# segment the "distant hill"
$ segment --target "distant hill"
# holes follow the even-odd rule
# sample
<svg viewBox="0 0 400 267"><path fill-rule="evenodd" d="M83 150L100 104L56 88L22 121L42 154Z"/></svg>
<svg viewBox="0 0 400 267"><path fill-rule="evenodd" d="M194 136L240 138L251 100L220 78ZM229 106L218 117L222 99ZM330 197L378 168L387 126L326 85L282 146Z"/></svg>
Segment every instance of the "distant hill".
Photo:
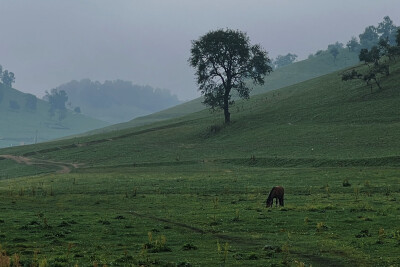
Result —
<svg viewBox="0 0 400 267"><path fill-rule="evenodd" d="M254 95L277 89L291 85L314 78L348 67L355 65L359 62L358 53L348 51L348 49L339 49L339 53L335 61L333 57L328 51L320 51L315 55L310 55L308 59L300 61L294 63L278 69L271 73L271 75L267 76L265 84L262 86L255 87L252 93Z"/></svg>
<svg viewBox="0 0 400 267"><path fill-rule="evenodd" d="M6 147L24 144L28 144L45 141L79 133L106 126L108 123L69 111L67 113L67 117L63 120L59 121L56 117L51 118L48 111L50 107L47 102L36 98L34 95L23 93L0 83L0 147Z"/></svg>
<svg viewBox="0 0 400 267"><path fill-rule="evenodd" d="M359 61L357 53L348 51L347 49L340 49L336 61L328 51L320 51L315 55L311 55L308 59L297 62L278 69L274 71L267 77L264 85L255 87L251 93L253 96L295 84L333 72L357 64ZM185 103L148 115L136 118L128 122L114 125L105 128L92 131L91 133L98 133L138 126L144 125L168 119L179 117L208 108L202 104L202 99L201 97Z"/></svg>
<svg viewBox="0 0 400 267"><path fill-rule="evenodd" d="M149 114L180 104L177 96L171 94L170 91L163 89L155 89L149 86L141 86L132 84L132 82L120 80L100 82L87 79L79 81L72 81L59 86L56 90L64 90L67 94L72 107L79 107L82 113L95 118L112 123L116 123L125 122L137 117Z"/></svg>

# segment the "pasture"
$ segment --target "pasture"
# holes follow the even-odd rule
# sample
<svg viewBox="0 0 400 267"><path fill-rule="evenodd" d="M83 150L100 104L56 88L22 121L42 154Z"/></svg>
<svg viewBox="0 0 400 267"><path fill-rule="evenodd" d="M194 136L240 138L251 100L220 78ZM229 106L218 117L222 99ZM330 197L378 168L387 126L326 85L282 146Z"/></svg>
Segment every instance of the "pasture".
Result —
<svg viewBox="0 0 400 267"><path fill-rule="evenodd" d="M382 79L383 91L378 91L358 81L343 83L338 72L253 97L248 101L237 101L232 108L232 124L222 125L222 113L204 110L184 116L137 127L104 132L34 145L8 148L0 150L0 226L1 262L20 262L24 266L121 266L374 266L400 266L398 254L400 243L400 175L399 102L400 62L391 65L391 75ZM285 187L285 207L264 208L270 188L277 185Z"/></svg>
<svg viewBox="0 0 400 267"><path fill-rule="evenodd" d="M18 254L20 264L28 266L32 263L42 266L84 266L95 265L104 266L274 266L326 266L399 266L400 228L398 224L400 217L400 187L399 170L395 168L358 167L300 168L271 168L212 162L163 166L104 168L83 168L69 174L46 174L0 181L0 237L2 249L9 256ZM285 186L285 207L265 208L265 201L272 186L278 184Z"/></svg>

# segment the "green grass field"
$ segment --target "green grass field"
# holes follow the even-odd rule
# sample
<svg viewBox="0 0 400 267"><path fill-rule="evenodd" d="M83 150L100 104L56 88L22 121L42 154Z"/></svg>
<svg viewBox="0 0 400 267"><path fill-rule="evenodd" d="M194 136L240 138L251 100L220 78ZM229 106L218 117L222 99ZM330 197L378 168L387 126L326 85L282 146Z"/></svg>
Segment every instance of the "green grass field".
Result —
<svg viewBox="0 0 400 267"><path fill-rule="evenodd" d="M248 101L238 101L232 108L232 124L223 125L223 113L205 110L181 117L117 131L33 145L0 150L0 243L7 256L2 255L1 263L16 253L23 265L74 266L238 266L400 266L398 254L400 243L400 175L399 104L400 63L391 65L391 75L382 80L382 92L358 82L341 82L341 71L253 97ZM264 208L269 189L276 185L285 187L285 207Z"/></svg>
<svg viewBox="0 0 400 267"><path fill-rule="evenodd" d="M399 264L397 252L400 245L399 210L398 200L400 196L399 172L397 168L276 168L244 167L228 164L203 163L178 166L93 169L82 170L72 174L43 175L0 181L1 214L0 221L0 235L3 247L9 255L18 254L22 263L42 263L45 259L50 266L90 265L94 262L111 266L151 265L172 266L220 266L274 266L295 265L295 261L320 266L395 266ZM286 204L284 208L265 209L265 200L271 185L282 184L286 190ZM342 186L346 179L352 186Z"/></svg>

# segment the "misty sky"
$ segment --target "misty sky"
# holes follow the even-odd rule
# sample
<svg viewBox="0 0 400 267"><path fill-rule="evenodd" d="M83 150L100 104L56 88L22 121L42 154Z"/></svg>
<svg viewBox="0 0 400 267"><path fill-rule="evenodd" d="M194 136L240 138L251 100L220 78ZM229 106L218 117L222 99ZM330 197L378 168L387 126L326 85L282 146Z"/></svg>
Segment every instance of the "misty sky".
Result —
<svg viewBox="0 0 400 267"><path fill-rule="evenodd" d="M200 0L23 0L0 0L0 23L1 27L0 62L4 68L14 72L16 76L15 88L41 96L48 90L68 81L88 78L101 81L118 79L129 80L136 84L169 89L182 100L192 99L199 95L196 88L194 70L189 67L187 60L190 55L191 41L211 30L222 28L232 28L247 32L252 43L260 43L273 58L280 54L294 53L304 58L320 49L326 49L327 45L339 41L345 43L353 36L357 36L369 25L376 25L388 14L396 25L400 25L400 0L394 0Z"/></svg>

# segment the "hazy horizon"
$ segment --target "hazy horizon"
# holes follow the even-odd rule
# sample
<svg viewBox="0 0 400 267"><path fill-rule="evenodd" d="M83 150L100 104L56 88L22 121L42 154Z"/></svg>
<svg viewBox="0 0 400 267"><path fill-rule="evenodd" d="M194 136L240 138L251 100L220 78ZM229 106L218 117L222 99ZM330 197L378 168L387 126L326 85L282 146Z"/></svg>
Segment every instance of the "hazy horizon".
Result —
<svg viewBox="0 0 400 267"><path fill-rule="evenodd" d="M12 0L3 0L0 9L0 22L2 26L3 40L0 44L0 63L4 68L14 72L16 76L15 89L43 97L45 91L72 80L80 80L86 78L99 81L120 79L130 81L136 84L168 89L182 100L194 99L198 94L193 71L187 62L190 52L191 41L212 30L223 28L232 28L247 32L252 43L259 43L268 51L271 58L289 53L295 53L302 59L336 41L346 43L353 36L357 36L369 25L377 25L387 14L399 27L400 2L393 0L374 1L370 0L337 1L333 2L313 0L294 1L249 1L229 0L210 1L158 0L137 1L121 0L117 1L93 0L82 1L40 0L34 1Z"/></svg>

